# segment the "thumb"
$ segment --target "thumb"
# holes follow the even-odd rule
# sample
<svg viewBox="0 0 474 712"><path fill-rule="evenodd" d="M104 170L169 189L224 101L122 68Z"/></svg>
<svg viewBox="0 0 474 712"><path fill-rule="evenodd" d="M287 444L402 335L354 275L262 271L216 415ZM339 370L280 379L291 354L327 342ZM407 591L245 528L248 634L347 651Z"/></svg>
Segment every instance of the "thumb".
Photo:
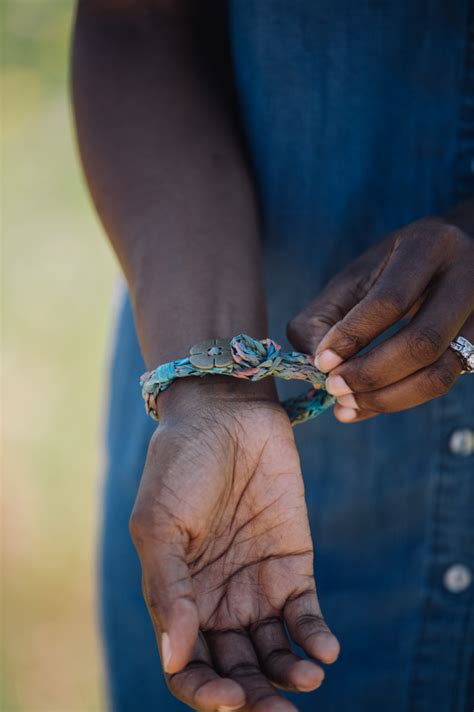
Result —
<svg viewBox="0 0 474 712"><path fill-rule="evenodd" d="M395 236L390 236L374 245L348 265L331 280L317 297L298 314L287 326L287 334L288 338L295 348L315 358L321 341L334 325L343 319L350 310L364 298L375 283L384 269ZM336 367L342 360L340 356L333 352L333 363L320 364L316 362L316 366L327 372Z"/></svg>
<svg viewBox="0 0 474 712"><path fill-rule="evenodd" d="M297 350L315 357L320 342L333 326L343 318L365 295L368 283L352 270L344 270L329 282L319 295L287 324L287 336L290 342Z"/></svg>
<svg viewBox="0 0 474 712"><path fill-rule="evenodd" d="M142 564L143 592L156 633L164 670L168 673L179 672L189 661L199 632L199 621L198 612L194 597L193 585L186 559L187 538L175 521L168 515L161 517L154 512L152 516L135 511L132 515L130 526L132 536Z"/></svg>

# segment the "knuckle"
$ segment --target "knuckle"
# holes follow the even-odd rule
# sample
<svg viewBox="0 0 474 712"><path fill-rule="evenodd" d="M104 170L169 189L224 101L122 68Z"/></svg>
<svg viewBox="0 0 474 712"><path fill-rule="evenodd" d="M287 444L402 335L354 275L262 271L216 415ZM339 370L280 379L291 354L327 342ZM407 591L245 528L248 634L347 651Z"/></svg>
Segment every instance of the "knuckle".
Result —
<svg viewBox="0 0 474 712"><path fill-rule="evenodd" d="M361 363L358 363L359 359L354 360L352 364L348 364L348 369L346 373L344 373L344 377L350 388L356 392L356 397L359 399L358 392L374 391L380 386L379 379L375 370L375 363L372 368L369 364L365 363L366 359L360 358ZM349 365L352 367L349 369Z"/></svg>
<svg viewBox="0 0 474 712"><path fill-rule="evenodd" d="M308 635L312 635L316 632L323 631L325 632L327 630L327 626L322 615L306 613L298 616L296 620L296 627L301 630L305 630L309 628Z"/></svg>
<svg viewBox="0 0 474 712"><path fill-rule="evenodd" d="M439 356L443 351L444 341L443 337L435 327L429 326L425 326L407 337L407 345L410 357L417 363L423 364L431 362Z"/></svg>
<svg viewBox="0 0 474 712"><path fill-rule="evenodd" d="M387 403L374 393L368 396L357 396L357 404L361 410L367 410L371 411L375 413L380 413L389 412L389 407Z"/></svg>
<svg viewBox="0 0 474 712"><path fill-rule="evenodd" d="M167 675L167 682L171 691L183 701L187 701L180 696L183 691L188 685L192 688L195 687L193 691L193 701L198 709L199 708L198 701L201 688L212 678L213 672L213 668L211 664L205 660L199 659L194 659L189 661L184 669ZM195 685L198 680L200 684Z"/></svg>
<svg viewBox="0 0 474 712"><path fill-rule="evenodd" d="M470 271L474 270L474 240L462 230L456 226L452 225L445 225L443 235L442 243L444 251L444 260L453 263L462 265L465 270Z"/></svg>
<svg viewBox="0 0 474 712"><path fill-rule="evenodd" d="M430 215L415 221L412 225L414 235L421 234L429 236L435 234L443 234L446 224L443 219L435 215Z"/></svg>
<svg viewBox="0 0 474 712"><path fill-rule="evenodd" d="M374 280L374 275L372 270L370 269L360 274L360 267L357 263L353 268L349 268L348 274L351 278L351 280L345 287L345 292L347 295L349 303L353 304L357 304L365 297L372 285Z"/></svg>
<svg viewBox="0 0 474 712"><path fill-rule="evenodd" d="M406 297L402 291L395 288L390 288L390 290L379 290L374 296L374 302L373 307L377 314L391 318L397 318L405 314L408 308Z"/></svg>
<svg viewBox="0 0 474 712"><path fill-rule="evenodd" d="M428 370L426 375L427 379L427 394L436 396L443 395L448 392L456 380L457 376L446 364L437 364Z"/></svg>
<svg viewBox="0 0 474 712"><path fill-rule="evenodd" d="M308 313L304 311L289 321L286 328L286 336L290 342L303 350L307 349L310 344L316 344L320 339L337 320L331 316L329 310L326 312Z"/></svg>
<svg viewBox="0 0 474 712"><path fill-rule="evenodd" d="M263 619L254 623L249 627L253 635L268 627L272 627L280 623L280 618L276 616L272 616Z"/></svg>
<svg viewBox="0 0 474 712"><path fill-rule="evenodd" d="M396 233L395 244L396 249L405 244L409 246L416 245L422 250L433 247L434 240L441 245L444 239L446 230L446 224L443 219L436 216L429 216L424 218L417 220Z"/></svg>
<svg viewBox="0 0 474 712"><path fill-rule="evenodd" d="M334 345L335 350L342 356L349 353L357 352L365 346L366 342L361 332L354 330L349 326L342 323L336 327L334 337L335 340Z"/></svg>
<svg viewBox="0 0 474 712"><path fill-rule="evenodd" d="M225 671L226 677L237 678L260 677L261 674L259 666L255 663L251 662L240 661Z"/></svg>
<svg viewBox="0 0 474 712"><path fill-rule="evenodd" d="M446 224L443 231L443 236L444 242L450 246L458 247L466 245L471 247L472 241L461 229L454 225Z"/></svg>
<svg viewBox="0 0 474 712"><path fill-rule="evenodd" d="M443 234L446 224L442 218L434 215L429 215L413 222L405 231L407 235L413 238L424 238L431 239L434 235L438 236Z"/></svg>
<svg viewBox="0 0 474 712"><path fill-rule="evenodd" d="M474 253L472 238L466 234L466 232L457 226L447 222L443 219L438 217L430 217L413 224L420 226L420 229L415 231L415 234L422 237L433 246L433 240L441 251L442 249L445 259L457 254L466 250L470 255Z"/></svg>
<svg viewBox="0 0 474 712"><path fill-rule="evenodd" d="M262 655L262 662L264 666L271 667L275 667L280 664L292 654L287 648L283 647L278 648L274 648L267 653Z"/></svg>

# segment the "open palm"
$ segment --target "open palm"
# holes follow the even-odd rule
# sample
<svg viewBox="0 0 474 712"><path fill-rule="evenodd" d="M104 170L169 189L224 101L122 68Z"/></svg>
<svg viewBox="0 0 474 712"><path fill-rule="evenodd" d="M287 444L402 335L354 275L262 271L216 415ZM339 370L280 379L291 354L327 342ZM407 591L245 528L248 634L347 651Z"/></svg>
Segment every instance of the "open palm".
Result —
<svg viewBox="0 0 474 712"><path fill-rule="evenodd" d="M189 705L204 710L227 706L263 711L294 708L278 694L271 682L284 688L309 691L319 686L324 672L312 662L299 658L292 650L288 635L312 657L331 663L338 655L338 644L323 621L313 579L313 552L299 461L289 420L281 407L268 401L219 403L160 426L152 440L132 521L132 533L142 561L144 592L156 630L171 691Z"/></svg>

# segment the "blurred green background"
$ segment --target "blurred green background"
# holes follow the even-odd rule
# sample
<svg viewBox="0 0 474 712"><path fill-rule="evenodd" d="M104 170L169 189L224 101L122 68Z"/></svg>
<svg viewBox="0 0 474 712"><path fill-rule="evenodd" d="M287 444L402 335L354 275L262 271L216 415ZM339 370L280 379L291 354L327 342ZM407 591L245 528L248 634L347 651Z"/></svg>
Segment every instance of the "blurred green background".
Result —
<svg viewBox="0 0 474 712"><path fill-rule="evenodd" d="M68 61L73 5L69 0L2 0L2 108L1 185L3 352L2 585L2 711L86 712L103 709L99 647L96 625L95 579L95 539L100 488L102 400L110 306L117 274L116 263L89 204L76 153L68 97Z"/></svg>

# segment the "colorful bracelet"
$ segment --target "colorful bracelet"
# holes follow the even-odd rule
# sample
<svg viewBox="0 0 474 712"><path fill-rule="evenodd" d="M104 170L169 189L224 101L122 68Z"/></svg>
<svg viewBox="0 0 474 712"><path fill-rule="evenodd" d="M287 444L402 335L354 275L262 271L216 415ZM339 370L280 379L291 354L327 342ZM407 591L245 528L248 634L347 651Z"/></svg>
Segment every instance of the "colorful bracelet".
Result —
<svg viewBox="0 0 474 712"><path fill-rule="evenodd" d="M283 405L293 425L315 417L335 403L335 398L324 389L326 375L317 370L307 355L297 352L284 353L276 342L271 339L258 340L242 333L230 340L214 339L201 342L192 347L188 357L161 365L154 370L144 373L140 379L146 411L153 419L158 420L157 398L159 394L169 388L175 379L190 376L227 375L252 381L257 381L268 376L272 376L286 380L295 379L308 381L313 386L306 394L284 401Z"/></svg>

